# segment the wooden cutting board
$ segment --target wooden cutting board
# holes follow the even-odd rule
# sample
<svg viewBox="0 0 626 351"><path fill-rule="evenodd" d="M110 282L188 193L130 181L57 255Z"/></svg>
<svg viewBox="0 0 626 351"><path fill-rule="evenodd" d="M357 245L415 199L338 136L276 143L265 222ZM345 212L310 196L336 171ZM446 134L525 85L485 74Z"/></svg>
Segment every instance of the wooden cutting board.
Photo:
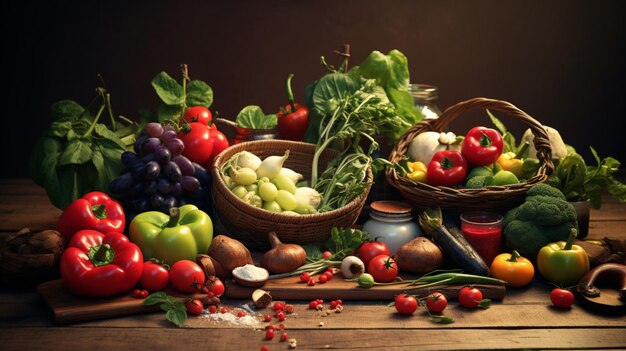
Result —
<svg viewBox="0 0 626 351"><path fill-rule="evenodd" d="M300 282L298 276L269 280L261 289L269 291L275 300L303 300L322 299L329 300L333 299L352 300L393 300L398 293L407 292L419 296L426 296L429 292L438 291L442 292L451 300L456 300L457 293L464 285L455 285L435 286L428 288L422 288L409 291L412 287L405 285L396 285L376 286L368 289L359 287L353 282L347 281L336 275L333 279L323 284L317 284L313 286ZM226 281L225 296L238 299L250 299L252 293L256 288L250 288L242 286L233 281ZM504 286L496 285L473 284L482 291L483 297L495 300L503 300L506 290ZM407 279L412 277L403 277Z"/></svg>
<svg viewBox="0 0 626 351"><path fill-rule="evenodd" d="M55 322L60 323L73 323L136 314L140 314L158 311L160 310L159 305L148 306L142 305L143 299L133 298L131 292L107 298L89 298L76 295L70 292L64 285L61 279L46 282L38 285L36 289L39 294L51 308L54 314ZM191 297L191 295L182 295L173 291L165 291L169 295L184 297Z"/></svg>

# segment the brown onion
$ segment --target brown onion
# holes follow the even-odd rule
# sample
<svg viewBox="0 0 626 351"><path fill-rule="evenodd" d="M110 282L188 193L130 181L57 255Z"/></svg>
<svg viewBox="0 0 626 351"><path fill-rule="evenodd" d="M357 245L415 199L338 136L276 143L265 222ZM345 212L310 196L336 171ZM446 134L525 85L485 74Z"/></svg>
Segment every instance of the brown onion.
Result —
<svg viewBox="0 0 626 351"><path fill-rule="evenodd" d="M418 237L401 246L394 256L394 258L400 270L413 273L425 273L430 272L438 268L442 262L442 253L439 247L425 237Z"/></svg>
<svg viewBox="0 0 626 351"><path fill-rule="evenodd" d="M223 235L217 235L213 240L208 250L208 254L210 259L216 276L222 279L224 279L232 277L232 270L237 267L243 266L247 264L254 264L249 250L239 241ZM207 268L205 264L203 268Z"/></svg>
<svg viewBox="0 0 626 351"><path fill-rule="evenodd" d="M293 271L306 263L306 253L302 246L295 244L283 244L279 239L275 232L270 232L268 236L271 248L271 249L264 254L261 260L261 266L265 268L272 273L284 273Z"/></svg>

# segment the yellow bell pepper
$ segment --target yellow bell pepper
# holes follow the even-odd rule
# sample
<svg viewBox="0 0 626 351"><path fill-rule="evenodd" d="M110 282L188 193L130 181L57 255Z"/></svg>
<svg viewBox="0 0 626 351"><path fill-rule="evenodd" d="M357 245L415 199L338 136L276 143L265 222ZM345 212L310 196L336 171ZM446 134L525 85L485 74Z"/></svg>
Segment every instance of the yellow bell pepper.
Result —
<svg viewBox="0 0 626 351"><path fill-rule="evenodd" d="M517 153L513 152L507 152L500 155L496 162L498 164L505 170L509 171L516 175L518 178L522 178L524 176L523 167L523 161L521 157L526 151L530 144L527 141Z"/></svg>
<svg viewBox="0 0 626 351"><path fill-rule="evenodd" d="M417 161L415 162L408 162L407 164L411 172L407 173L406 176L409 179L413 181L420 182L426 182L427 177L426 176L427 167L424 162Z"/></svg>

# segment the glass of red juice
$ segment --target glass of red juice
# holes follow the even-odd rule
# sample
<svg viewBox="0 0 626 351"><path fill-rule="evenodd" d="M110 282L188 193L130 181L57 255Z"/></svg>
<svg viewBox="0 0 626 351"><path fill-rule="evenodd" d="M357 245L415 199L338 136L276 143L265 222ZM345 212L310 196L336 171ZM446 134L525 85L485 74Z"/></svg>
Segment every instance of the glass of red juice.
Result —
<svg viewBox="0 0 626 351"><path fill-rule="evenodd" d="M491 212L470 212L461 214L461 230L467 240L477 252L488 266L490 266L494 258L502 252L502 224L503 218L500 214Z"/></svg>

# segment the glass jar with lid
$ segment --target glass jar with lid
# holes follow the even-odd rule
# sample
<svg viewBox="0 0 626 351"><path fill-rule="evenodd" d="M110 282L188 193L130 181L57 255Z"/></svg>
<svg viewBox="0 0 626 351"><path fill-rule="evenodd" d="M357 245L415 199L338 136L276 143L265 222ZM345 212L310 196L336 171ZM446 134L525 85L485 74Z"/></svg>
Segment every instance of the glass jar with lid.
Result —
<svg viewBox="0 0 626 351"><path fill-rule="evenodd" d="M438 96L438 89L436 86L425 84L409 84L409 91L413 99L415 107L421 111L424 116L425 120L437 119L441 114L440 110L436 103Z"/></svg>
<svg viewBox="0 0 626 351"><path fill-rule="evenodd" d="M369 218L363 225L362 229L370 234L370 239L384 242L389 248L392 255L404 244L419 236L423 235L421 229L413 219L411 212L412 208L409 204L398 201L391 201L386 200L372 202L370 206Z"/></svg>

